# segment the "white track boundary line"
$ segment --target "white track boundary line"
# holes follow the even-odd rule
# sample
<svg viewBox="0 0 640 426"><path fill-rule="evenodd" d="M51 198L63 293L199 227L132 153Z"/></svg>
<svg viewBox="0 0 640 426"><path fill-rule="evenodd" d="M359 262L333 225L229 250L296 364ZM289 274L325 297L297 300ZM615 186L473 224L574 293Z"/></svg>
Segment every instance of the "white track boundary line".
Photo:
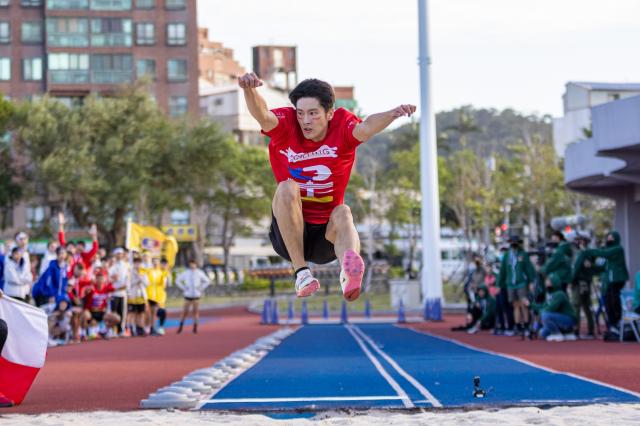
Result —
<svg viewBox="0 0 640 426"><path fill-rule="evenodd" d="M603 382L573 373L556 370L546 367L516 356L500 353L485 349L461 342L455 339L437 335L427 331L418 330L408 327L399 327L395 324L394 327L410 330L418 334L421 334L451 343L479 352L481 352L519 362L523 364L549 372L549 373L566 375L573 378L585 381L625 393L636 397L640 399L640 393L636 392L614 385Z"/></svg>
<svg viewBox="0 0 640 426"><path fill-rule="evenodd" d="M370 352L360 337L349 327L346 324L344 327L352 336L356 342L378 371L389 384L396 392L404 404L405 408L413 408L415 407L413 403L406 393L402 388L389 374L380 363L376 357Z"/></svg>
<svg viewBox="0 0 640 426"><path fill-rule="evenodd" d="M373 340L357 326L352 326L355 331L384 359L404 378L413 386L435 407L439 408L443 407L442 403L422 385L419 381L409 374L393 360L390 356L377 346Z"/></svg>
<svg viewBox="0 0 640 426"><path fill-rule="evenodd" d="M261 356L248 368L238 373L225 382L220 388L216 389L212 392L206 397L201 400L192 410L196 411L201 409L205 404L211 402L214 396L225 388L239 377L244 373L249 370L253 368L275 349L278 346L286 339L287 339L299 331L303 327L297 327L291 334L281 341L274 347L266 352ZM267 337L274 333L272 333L261 337ZM223 358L219 361L222 361L226 358Z"/></svg>
<svg viewBox="0 0 640 426"><path fill-rule="evenodd" d="M317 401L368 401L391 400L399 400L403 398L399 396L372 396L368 397L364 396L350 397L344 396L346 397L335 396L337 397L298 397L266 398L254 398L220 399L207 401L207 403L221 404L224 403L250 403L273 402L294 402Z"/></svg>

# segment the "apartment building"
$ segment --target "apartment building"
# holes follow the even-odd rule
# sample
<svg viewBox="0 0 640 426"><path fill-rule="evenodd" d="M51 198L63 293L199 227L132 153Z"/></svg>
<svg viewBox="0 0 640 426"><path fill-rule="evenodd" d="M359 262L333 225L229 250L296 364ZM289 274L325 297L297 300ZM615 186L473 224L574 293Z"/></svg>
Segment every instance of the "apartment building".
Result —
<svg viewBox="0 0 640 426"><path fill-rule="evenodd" d="M198 88L198 40L196 14L196 0L0 0L0 92L12 98L30 98L46 93L69 104L80 101L90 93L96 92L107 95L114 92L119 85L130 83L143 76L149 76L152 81L152 93L159 106L171 116L191 115L197 116L199 111Z"/></svg>

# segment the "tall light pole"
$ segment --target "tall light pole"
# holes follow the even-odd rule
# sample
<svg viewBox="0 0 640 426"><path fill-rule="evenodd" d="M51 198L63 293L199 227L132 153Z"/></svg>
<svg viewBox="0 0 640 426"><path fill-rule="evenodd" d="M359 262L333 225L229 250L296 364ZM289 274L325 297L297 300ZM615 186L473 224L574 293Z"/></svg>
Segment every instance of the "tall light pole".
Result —
<svg viewBox="0 0 640 426"><path fill-rule="evenodd" d="M421 109L420 126L420 160L422 203L422 261L421 284L425 309L425 319L432 320L442 320L442 285L440 243L440 221L437 164L437 153L435 135L435 120L431 110L430 69L427 0L418 0L419 34L420 100Z"/></svg>

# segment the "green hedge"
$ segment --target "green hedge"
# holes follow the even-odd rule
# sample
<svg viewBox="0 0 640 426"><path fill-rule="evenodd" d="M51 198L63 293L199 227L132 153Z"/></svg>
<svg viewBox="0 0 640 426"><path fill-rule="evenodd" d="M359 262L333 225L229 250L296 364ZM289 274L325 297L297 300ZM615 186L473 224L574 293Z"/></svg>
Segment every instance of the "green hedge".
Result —
<svg viewBox="0 0 640 426"><path fill-rule="evenodd" d="M241 291L246 291L269 290L270 288L270 280L266 278L262 278L246 277L244 281L240 287ZM276 290L290 290L294 289L292 280L276 280L275 283Z"/></svg>

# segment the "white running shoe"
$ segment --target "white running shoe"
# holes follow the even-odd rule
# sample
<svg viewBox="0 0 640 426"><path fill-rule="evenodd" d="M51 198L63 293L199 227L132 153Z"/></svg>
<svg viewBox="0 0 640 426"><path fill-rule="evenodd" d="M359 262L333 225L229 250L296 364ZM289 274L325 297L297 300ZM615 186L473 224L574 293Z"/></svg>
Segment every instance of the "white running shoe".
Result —
<svg viewBox="0 0 640 426"><path fill-rule="evenodd" d="M306 297L310 296L320 289L320 284L318 280L312 276L310 269L303 269L297 273L296 277L295 288L297 297Z"/></svg>
<svg viewBox="0 0 640 426"><path fill-rule="evenodd" d="M551 334L546 337L546 341L553 342L561 342L565 340L565 339L564 335L560 333L555 333L557 334Z"/></svg>
<svg viewBox="0 0 640 426"><path fill-rule="evenodd" d="M564 341L576 341L577 339L576 335L573 333L565 333L567 334L563 334L563 337Z"/></svg>
<svg viewBox="0 0 640 426"><path fill-rule="evenodd" d="M340 277L340 282L342 289L344 298L350 302L355 300L359 297L361 289L362 280L364 273L364 263L360 255L353 250L347 250L344 255Z"/></svg>

